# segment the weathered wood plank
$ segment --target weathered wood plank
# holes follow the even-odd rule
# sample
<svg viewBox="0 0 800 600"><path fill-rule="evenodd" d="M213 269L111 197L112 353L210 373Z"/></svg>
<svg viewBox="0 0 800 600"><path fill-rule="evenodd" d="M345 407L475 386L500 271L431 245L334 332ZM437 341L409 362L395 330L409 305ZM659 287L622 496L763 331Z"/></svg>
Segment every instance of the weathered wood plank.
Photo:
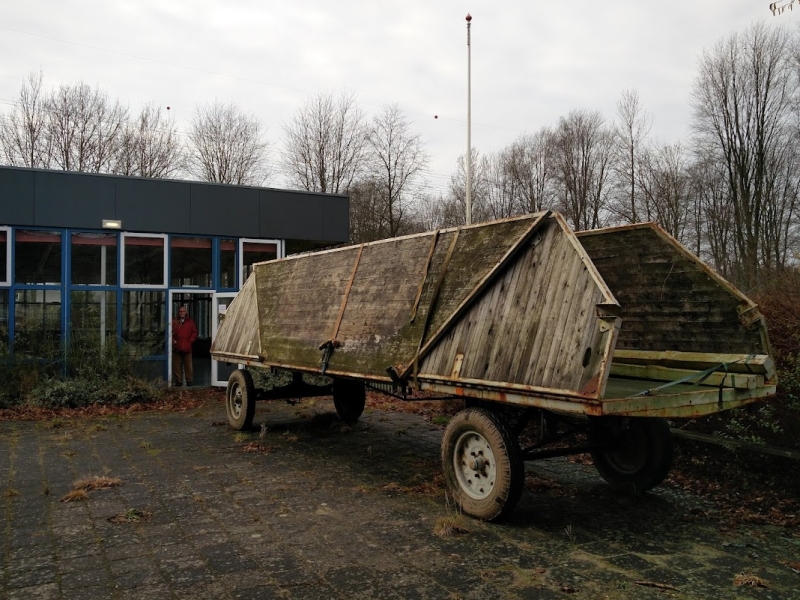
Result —
<svg viewBox="0 0 800 600"><path fill-rule="evenodd" d="M734 354L664 351L641 351L617 348L614 353L614 362L633 364L654 364L658 365L699 370L705 370L721 364L726 364L729 371L740 373L751 373L762 374L769 379L775 375L775 367L773 359L768 355Z"/></svg>
<svg viewBox="0 0 800 600"><path fill-rule="evenodd" d="M699 380L699 374L703 371L662 367L654 365L640 365L617 363L613 363L611 369L611 375L615 377L622 377L640 379L645 379L668 382L680 380L686 377L694 376ZM723 385L729 387L745 389L755 389L765 386L763 375L737 373L715 372L707 376L700 385L711 386L718 386Z"/></svg>
<svg viewBox="0 0 800 600"><path fill-rule="evenodd" d="M767 353L759 324L752 327L743 326L739 318L741 306L755 306L745 297L656 227L647 225L633 228L612 229L582 234L578 237L622 307L622 324L617 343L617 348L711 352L722 353L738 352Z"/></svg>

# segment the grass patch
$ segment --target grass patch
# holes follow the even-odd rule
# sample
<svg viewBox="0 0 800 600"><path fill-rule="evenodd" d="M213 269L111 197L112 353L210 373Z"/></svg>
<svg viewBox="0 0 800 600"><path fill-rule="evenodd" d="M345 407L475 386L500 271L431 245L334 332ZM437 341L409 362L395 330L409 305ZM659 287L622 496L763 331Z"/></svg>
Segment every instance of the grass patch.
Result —
<svg viewBox="0 0 800 600"><path fill-rule="evenodd" d="M19 491L15 489L11 488L9 488L4 491L3 496L6 498L11 498L15 497L19 495Z"/></svg>
<svg viewBox="0 0 800 600"><path fill-rule="evenodd" d="M453 537L466 534L470 532L465 523L465 517L460 514L452 514L438 518L434 524L433 533L436 537L444 538Z"/></svg>
<svg viewBox="0 0 800 600"><path fill-rule="evenodd" d="M249 453L254 453L267 454L271 453L275 448L271 446L266 446L259 442L251 442L244 445L241 449L242 452Z"/></svg>
<svg viewBox="0 0 800 600"><path fill-rule="evenodd" d="M84 501L88 500L89 496L85 490L81 489L75 489L66 493L60 500L60 502L69 502Z"/></svg>
<svg viewBox="0 0 800 600"><path fill-rule="evenodd" d="M83 478L73 482L73 489L91 491L99 489L105 489L119 486L123 484L123 482L120 478L105 476L90 476L92 477Z"/></svg>
<svg viewBox="0 0 800 600"><path fill-rule="evenodd" d="M733 581L736 586L745 587L768 588L768 582L762 578L752 574L746 573L740 573L735 576Z"/></svg>

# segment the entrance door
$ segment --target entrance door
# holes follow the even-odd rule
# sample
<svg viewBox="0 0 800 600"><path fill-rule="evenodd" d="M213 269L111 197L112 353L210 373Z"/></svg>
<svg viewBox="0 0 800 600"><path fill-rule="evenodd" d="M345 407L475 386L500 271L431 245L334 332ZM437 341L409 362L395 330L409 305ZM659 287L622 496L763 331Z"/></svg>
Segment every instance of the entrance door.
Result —
<svg viewBox="0 0 800 600"><path fill-rule="evenodd" d="M172 331L172 319L176 318L179 307L186 306L188 316L194 320L198 330L198 337L192 348L193 379L192 384L196 387L206 387L212 384L212 369L210 351L213 324L212 313L212 305L213 293L208 291L199 292L183 290L171 290L169 294L169 309L170 319L168 347L169 349L168 374L171 386L176 382L173 373Z"/></svg>
<svg viewBox="0 0 800 600"><path fill-rule="evenodd" d="M237 294L236 292L226 292L213 294L211 317L212 334L212 341L216 337L216 333L229 305ZM233 371L240 367L240 364L216 361L212 358L211 363L211 385L224 387L227 386L228 378Z"/></svg>

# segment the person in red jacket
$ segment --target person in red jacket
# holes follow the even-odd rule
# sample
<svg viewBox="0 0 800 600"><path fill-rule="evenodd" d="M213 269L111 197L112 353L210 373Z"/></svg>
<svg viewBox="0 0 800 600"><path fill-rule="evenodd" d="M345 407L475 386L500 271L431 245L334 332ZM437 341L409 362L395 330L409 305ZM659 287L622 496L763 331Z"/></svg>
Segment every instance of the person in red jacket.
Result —
<svg viewBox="0 0 800 600"><path fill-rule="evenodd" d="M186 386L192 386L193 373L192 352L192 347L198 336L198 330L195 323L187 314L187 309L184 305L179 307L177 316L172 322L173 375L175 386L181 386L185 370Z"/></svg>

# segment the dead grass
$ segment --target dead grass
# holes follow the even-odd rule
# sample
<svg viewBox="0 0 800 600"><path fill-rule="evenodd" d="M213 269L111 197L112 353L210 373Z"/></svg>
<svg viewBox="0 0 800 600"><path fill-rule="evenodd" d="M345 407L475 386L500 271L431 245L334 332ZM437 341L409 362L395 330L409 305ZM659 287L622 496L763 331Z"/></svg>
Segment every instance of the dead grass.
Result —
<svg viewBox="0 0 800 600"><path fill-rule="evenodd" d="M19 495L19 491L15 489L11 488L9 488L4 491L3 496L6 498L11 498L15 497Z"/></svg>
<svg viewBox="0 0 800 600"><path fill-rule="evenodd" d="M71 421L62 421L62 419L70 419L83 420L88 417L94 417L114 415L130 415L137 412L158 411L183 412L213 402L220 402L224 397L224 392L216 389L199 389L201 390L182 391L166 390L161 398L145 403L136 403L126 406L93 405L80 408L64 408L54 409L26 406L21 406L5 409L0 409L0 421L52 421L45 427L54 429L66 426L72 426Z"/></svg>
<svg viewBox="0 0 800 600"><path fill-rule="evenodd" d="M120 478L105 476L91 476L73 482L73 489L91 491L99 489L105 489L119 486L124 483Z"/></svg>
<svg viewBox="0 0 800 600"><path fill-rule="evenodd" d="M259 442L251 442L244 445L241 449L242 452L249 453L254 453L267 454L271 453L275 448L271 446L266 446Z"/></svg>
<svg viewBox="0 0 800 600"><path fill-rule="evenodd" d="M88 500L89 497L87 492L82 489L75 489L66 493L60 500L60 502L68 502L83 501Z"/></svg>
<svg viewBox="0 0 800 600"><path fill-rule="evenodd" d="M451 514L437 519L434 525L433 534L438 537L443 538L452 537L469 533L470 531L465 524L465 517L460 514Z"/></svg>
<svg viewBox="0 0 800 600"><path fill-rule="evenodd" d="M733 581L736 586L744 587L769 588L767 581L762 578L752 574L744 573L740 573L735 576Z"/></svg>

